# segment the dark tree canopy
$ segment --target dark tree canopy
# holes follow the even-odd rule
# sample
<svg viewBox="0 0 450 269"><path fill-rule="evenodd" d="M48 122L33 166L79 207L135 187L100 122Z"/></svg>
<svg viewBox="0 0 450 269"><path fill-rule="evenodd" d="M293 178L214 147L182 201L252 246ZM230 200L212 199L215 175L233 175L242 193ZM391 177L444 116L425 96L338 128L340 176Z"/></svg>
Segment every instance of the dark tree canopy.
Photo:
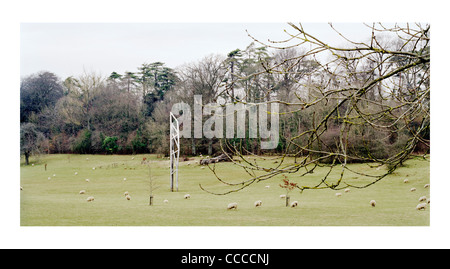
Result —
<svg viewBox="0 0 450 269"><path fill-rule="evenodd" d="M21 122L26 122L32 113L36 114L42 112L45 108L53 106L56 104L57 100L63 96L63 87L59 78L55 74L45 71L30 76L22 80L20 87L20 114Z"/></svg>

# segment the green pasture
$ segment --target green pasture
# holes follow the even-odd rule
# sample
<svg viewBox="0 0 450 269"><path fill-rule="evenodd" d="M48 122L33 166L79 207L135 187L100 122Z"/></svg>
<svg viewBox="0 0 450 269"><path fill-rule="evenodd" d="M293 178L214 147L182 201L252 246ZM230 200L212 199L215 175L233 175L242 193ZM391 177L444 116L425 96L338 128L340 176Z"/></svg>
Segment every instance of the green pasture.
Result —
<svg viewBox="0 0 450 269"><path fill-rule="evenodd" d="M430 161L414 156L395 172L370 187L361 189L351 188L349 192L342 190L305 190L302 194L297 190L290 192L290 201L298 200L299 204L296 208L285 207L285 199L280 199L279 195L287 193L279 186L282 177L276 177L256 183L243 190L225 195L213 195L200 189L199 184L211 192L224 192L232 188L221 183L209 169L198 165L199 157L179 163L179 192L171 192L169 178L169 161L153 155L56 155L42 155L30 161L33 165L26 166L22 160L20 164L20 211L20 222L22 226L425 226L430 225L430 205L424 210L415 210L420 196L430 196L430 189L423 186L430 182ZM235 183L250 177L241 167L232 163L220 163L216 165L216 174L226 181ZM301 177L296 174L288 174L289 180L301 185L311 185L318 181L329 171L325 168L317 168L314 173ZM352 164L348 167L357 172L382 173L386 167L377 168L364 164ZM371 180L347 171L345 181L357 185L364 185ZM268 166L275 166L279 164L273 159L261 159L256 162ZM340 176L340 168L330 174L328 181L332 182ZM149 206L150 186L150 175L153 183L153 205ZM238 210L227 210L227 205L231 202L238 203ZM262 200L262 206L255 209L254 204L256 200ZM127 200L124 195L125 190L129 192L132 200ZM369 200L376 200L376 207L370 207ZM89 203L85 200L92 195L95 200ZM190 194L190 199L183 199L185 194ZM142 163L143 157L147 157L147 163ZM80 194L80 190L85 190L86 194ZM403 182L406 177L410 183ZM294 162L293 158L285 162ZM409 191L414 187L416 191ZM336 196L339 191L340 197Z"/></svg>

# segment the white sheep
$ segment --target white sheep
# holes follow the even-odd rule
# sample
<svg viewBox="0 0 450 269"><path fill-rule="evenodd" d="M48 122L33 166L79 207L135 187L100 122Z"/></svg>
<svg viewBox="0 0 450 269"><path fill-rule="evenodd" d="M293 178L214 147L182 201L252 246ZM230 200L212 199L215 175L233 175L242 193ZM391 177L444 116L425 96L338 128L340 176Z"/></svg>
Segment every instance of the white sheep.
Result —
<svg viewBox="0 0 450 269"><path fill-rule="evenodd" d="M186 194L185 196L184 194L184 199L190 199L191 198L190 194Z"/></svg>
<svg viewBox="0 0 450 269"><path fill-rule="evenodd" d="M337 196L335 197L338 197L343 196L341 195L343 194L339 193L334 194Z"/></svg>
<svg viewBox="0 0 450 269"><path fill-rule="evenodd" d="M265 187L266 189L270 188L270 185L266 185Z"/></svg>
<svg viewBox="0 0 450 269"><path fill-rule="evenodd" d="M231 203L229 203L227 207L227 211L228 210L234 209L237 210L237 208L238 204L235 202Z"/></svg>
<svg viewBox="0 0 450 269"><path fill-rule="evenodd" d="M53 174L53 177L57 176L55 175L57 174Z"/></svg>
<svg viewBox="0 0 450 269"><path fill-rule="evenodd" d="M426 209L426 205L428 204L425 203L421 203L416 206L416 210L425 210Z"/></svg>
<svg viewBox="0 0 450 269"><path fill-rule="evenodd" d="M290 204L290 208L291 206L293 208L298 206L298 201L294 201Z"/></svg>
<svg viewBox="0 0 450 269"><path fill-rule="evenodd" d="M48 177L48 180L51 180L51 177Z"/></svg>
<svg viewBox="0 0 450 269"><path fill-rule="evenodd" d="M81 194L85 194L86 191L84 190L82 190L78 193Z"/></svg>
<svg viewBox="0 0 450 269"><path fill-rule="evenodd" d="M166 203L170 202L166 199L162 202Z"/></svg>
<svg viewBox="0 0 450 269"><path fill-rule="evenodd" d="M375 200L371 200L370 203L371 206L374 207L376 206L376 201Z"/></svg>
<svg viewBox="0 0 450 269"><path fill-rule="evenodd" d="M255 207L259 207L262 206L262 201L260 200L256 201L255 201L254 205Z"/></svg>
<svg viewBox="0 0 450 269"><path fill-rule="evenodd" d="M123 177L123 181L126 181L128 179L124 178Z"/></svg>
<svg viewBox="0 0 450 269"><path fill-rule="evenodd" d="M416 191L416 187L415 189L414 187L409 190L412 192Z"/></svg>
<svg viewBox="0 0 450 269"><path fill-rule="evenodd" d="M89 196L87 199L87 203L88 202L94 201L94 197L93 196Z"/></svg>
<svg viewBox="0 0 450 269"><path fill-rule="evenodd" d="M91 181L89 179L85 179L86 183L87 182Z"/></svg>
<svg viewBox="0 0 450 269"><path fill-rule="evenodd" d="M429 188L430 186L430 184L426 184L425 183L424 188Z"/></svg>
<svg viewBox="0 0 450 269"><path fill-rule="evenodd" d="M130 194L128 193L130 192L126 191L124 192L124 196L126 196Z"/></svg>
<svg viewBox="0 0 450 269"><path fill-rule="evenodd" d="M285 197L287 196L283 194L279 196L281 199L287 198Z"/></svg>
<svg viewBox="0 0 450 269"><path fill-rule="evenodd" d="M404 179L403 183L404 182L405 183L409 183L409 180L408 179Z"/></svg>
<svg viewBox="0 0 450 269"><path fill-rule="evenodd" d="M426 196L422 196L419 198L419 202L427 201L427 197Z"/></svg>
<svg viewBox="0 0 450 269"><path fill-rule="evenodd" d="M24 187L20 186L20 190L23 190L23 188Z"/></svg>
<svg viewBox="0 0 450 269"><path fill-rule="evenodd" d="M343 191L347 193L351 191L349 190L351 189L347 188Z"/></svg>
<svg viewBox="0 0 450 269"><path fill-rule="evenodd" d="M78 175L78 172L76 172L73 174Z"/></svg>
<svg viewBox="0 0 450 269"><path fill-rule="evenodd" d="M129 195L127 195L125 196L127 200L131 200L131 196Z"/></svg>

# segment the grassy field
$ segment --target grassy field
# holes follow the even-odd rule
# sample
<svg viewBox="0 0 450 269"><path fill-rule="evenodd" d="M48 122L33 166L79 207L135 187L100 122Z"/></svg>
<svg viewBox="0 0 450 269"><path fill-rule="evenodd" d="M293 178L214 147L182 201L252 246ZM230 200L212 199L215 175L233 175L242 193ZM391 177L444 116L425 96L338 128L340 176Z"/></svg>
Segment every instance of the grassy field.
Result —
<svg viewBox="0 0 450 269"><path fill-rule="evenodd" d="M115 155L111 156L99 155L44 155L37 159L32 159L32 165L20 164L21 203L20 207L21 226L426 226L430 225L430 206L425 210L417 211L416 206L421 195L429 197L430 189L423 186L430 181L429 161L418 158L409 159L403 167L374 185L363 189L353 189L349 192L330 190L306 190L302 193L294 190L290 194L291 201L297 200L300 205L296 208L285 207L285 201L278 197L286 192L280 187L281 177L274 178L255 184L239 192L226 195L212 195L200 189L199 184L212 191L221 192L228 190L226 186L219 182L208 168L203 169L197 163L198 159L180 163L179 174L179 191L170 193L168 159L159 159L154 155ZM219 163L217 167L219 175L229 181L235 182L248 177L242 169L231 163ZM290 174L289 179L301 185L319 180L326 170L321 168L314 173L302 178ZM154 182L154 205L149 206L150 183L149 172ZM361 184L368 181L364 178L349 174L348 182ZM365 164L352 164L351 168L357 171L374 169ZM238 202L238 210L226 210L229 202ZM148 165L140 164L144 156L150 161L150 173ZM252 204L257 200L263 200L262 207L256 208ZM377 202L376 207L371 207L368 202L373 199ZM95 200L91 203L86 201L87 196L94 196ZM130 192L131 200L125 199L124 191ZM273 160L260 160L268 165L273 164ZM182 199L187 192L191 195L190 199ZM335 196L336 192L342 192L342 197ZM405 178L409 178L409 183L402 183ZM80 190L85 190L86 194L79 194ZM409 191L413 187L417 188L415 192Z"/></svg>

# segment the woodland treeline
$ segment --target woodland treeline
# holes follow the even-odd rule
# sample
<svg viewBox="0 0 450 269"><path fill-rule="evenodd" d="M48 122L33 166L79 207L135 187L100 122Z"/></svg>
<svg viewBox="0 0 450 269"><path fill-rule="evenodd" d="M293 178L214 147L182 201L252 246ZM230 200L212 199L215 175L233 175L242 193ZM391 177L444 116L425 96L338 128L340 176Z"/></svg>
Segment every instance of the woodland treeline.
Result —
<svg viewBox="0 0 450 269"><path fill-rule="evenodd" d="M107 77L91 72L86 72L77 77L68 77L63 80L54 73L47 71L36 73L22 79L20 87L20 117L22 133L34 133L33 152L50 153L59 153L102 154L109 153L126 154L149 153L168 154L169 114L173 104L180 102L193 103L193 95L202 95L204 103L211 103L221 96L226 98L226 94L222 92L233 76L248 76L260 70L262 60L279 58L283 55L270 55L266 47L256 47L253 42L244 50L233 50L227 57L220 55L209 55L198 61L175 69L167 67L163 62L155 62L141 65L132 72L119 73L114 71ZM215 139L185 139L182 150L184 155L213 154L220 150ZM253 91L252 101L257 102L259 97L264 95L265 88L261 85L275 82L250 79L240 82L240 86ZM257 142L248 140L256 148Z"/></svg>
<svg viewBox="0 0 450 269"><path fill-rule="evenodd" d="M342 134L340 114L344 114L350 103L343 89L362 87L396 68L400 68L411 61L405 54L393 55L388 61L377 54L362 58L352 51L342 53L339 60L333 60L336 68L329 64L329 59L321 60L300 47L288 47L281 49L272 49L256 40L243 49L236 49L225 55L209 55L197 61L175 68L168 67L162 62L145 63L131 71L122 72L116 70L106 77L92 72L60 79L55 73L43 71L21 79L20 90L21 151L27 157L35 153L125 154L152 153L167 155L169 150L169 113L174 103L183 102L193 105L194 95L203 95L203 104L214 102L220 99L230 102L259 103L279 102L280 137L277 149L261 151L258 139L244 138L227 139L228 144L245 154L290 154L288 144L307 142L295 139L311 139L311 136L298 135L314 128L320 118L332 113L318 140L308 146L309 153L337 147ZM370 84L360 103L367 112L383 106L394 108L377 118L391 127L378 130L372 126L353 124L351 130L346 130L346 142L356 155L368 158L386 158L401 149L423 123L424 117L412 117L403 125L394 114L400 115L409 109L404 103L417 98L415 90L429 86L429 63L400 71L383 83ZM223 146L218 139L182 138L182 155L213 155L223 150ZM397 50L405 50L404 42L398 38L390 36L376 40L386 48ZM329 93L339 92L349 104L340 104L339 98L324 98ZM429 148L422 143L416 143L414 151L425 153ZM429 128L419 133L424 141L429 141ZM410 49L424 53L429 53L429 46ZM294 152L297 156L302 154L298 149ZM338 103L340 108L332 111ZM429 92L424 100L429 101Z"/></svg>

